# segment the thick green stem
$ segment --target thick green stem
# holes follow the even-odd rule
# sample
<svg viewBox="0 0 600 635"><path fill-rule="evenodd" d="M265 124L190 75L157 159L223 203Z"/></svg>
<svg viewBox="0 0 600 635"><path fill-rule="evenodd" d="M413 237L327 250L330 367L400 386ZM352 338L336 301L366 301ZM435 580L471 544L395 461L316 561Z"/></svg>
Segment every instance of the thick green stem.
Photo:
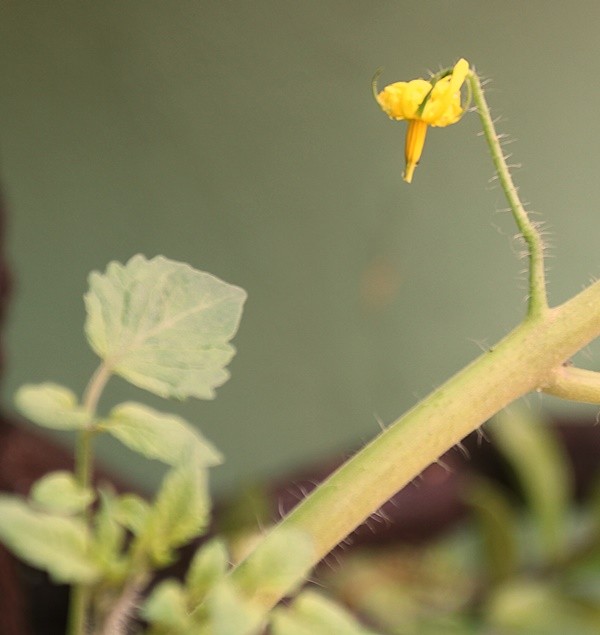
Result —
<svg viewBox="0 0 600 635"><path fill-rule="evenodd" d="M326 480L271 531L248 557L231 574L234 583L241 583L248 594L247 575L271 541L277 541L277 533L293 527L304 532L312 539L314 547L313 560L297 573L297 581L303 579L314 565L386 501L450 448L515 399L548 383L555 370L579 350L600 335L600 281L561 306L549 310L541 317L527 319L500 342L432 393L383 432ZM250 600L265 613L290 591L289 584L284 588L269 587L267 592L256 579L255 593L250 592Z"/></svg>
<svg viewBox="0 0 600 635"><path fill-rule="evenodd" d="M111 374L110 369L105 364L101 364L90 380L84 394L83 405L89 415L89 423L87 427L79 432L76 443L75 458L75 476L79 485L86 488L90 486L93 468L93 453L92 442L94 434L94 423L98 401L103 390ZM86 631L86 624L91 596L89 586L80 584L72 586L69 607L67 631L68 635L83 635ZM89 524L89 511L85 510L82 515L85 521Z"/></svg>
<svg viewBox="0 0 600 635"><path fill-rule="evenodd" d="M503 153L499 136L497 135L492 117L484 95L480 80L476 73L471 72L468 78L474 101L481 120L484 135L488 144L496 171L500 182L519 230L528 248L529 264L529 296L528 315L533 316L538 315L548 310L548 305L546 289L542 238L535 224L531 221L520 200Z"/></svg>

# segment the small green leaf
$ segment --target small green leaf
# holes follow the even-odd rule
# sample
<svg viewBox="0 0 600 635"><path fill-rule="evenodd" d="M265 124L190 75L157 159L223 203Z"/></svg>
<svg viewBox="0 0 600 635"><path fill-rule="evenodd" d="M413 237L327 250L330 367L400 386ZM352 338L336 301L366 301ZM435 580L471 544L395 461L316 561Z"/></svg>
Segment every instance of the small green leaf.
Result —
<svg viewBox="0 0 600 635"><path fill-rule="evenodd" d="M199 632L214 635L254 635L262 631L260 629L263 619L261 612L257 609L237 591L228 578L222 578L211 591L202 607L202 613L208 614L209 628Z"/></svg>
<svg viewBox="0 0 600 635"><path fill-rule="evenodd" d="M227 571L229 563L227 550L225 544L219 539L213 539L197 550L190 564L185 581L187 591L192 606L198 605L204 598L206 594L218 581L224 577Z"/></svg>
<svg viewBox="0 0 600 635"><path fill-rule="evenodd" d="M499 487L481 478L474 481L467 491L467 502L472 506L477 518L483 541L484 554L487 562L489 575L492 580L496 584L510 577L516 573L518 565L518 520L515 512L505 494Z"/></svg>
<svg viewBox="0 0 600 635"><path fill-rule="evenodd" d="M185 591L180 583L173 579L167 579L158 584L152 591L142 607L141 616L150 623L166 629L170 635L179 635L190 631L192 627L192 621L188 613Z"/></svg>
<svg viewBox="0 0 600 635"><path fill-rule="evenodd" d="M141 534L148 523L150 516L150 506L147 501L134 494L126 494L119 497L115 511L115 517L122 526L129 530L135 535Z"/></svg>
<svg viewBox="0 0 600 635"><path fill-rule="evenodd" d="M492 633L516 635L598 635L600 624L597 607L591 604L572 602L566 593L560 591L560 587L549 580L536 580L514 579L497 589L484 606L484 617Z"/></svg>
<svg viewBox="0 0 600 635"><path fill-rule="evenodd" d="M78 403L76 395L69 389L54 383L47 382L40 384L27 384L20 387L15 396L15 403L18 410L27 418L41 426L58 430L74 430L84 428L90 421L90 416Z"/></svg>
<svg viewBox="0 0 600 635"><path fill-rule="evenodd" d="M179 416L163 413L141 404L133 402L128 402L117 406L112 410L107 420L102 422L102 429L118 439L129 448L147 457L160 460L171 465L177 465L191 453L203 468L213 466L222 462L222 456L207 440L186 421Z"/></svg>
<svg viewBox="0 0 600 635"><path fill-rule="evenodd" d="M273 613L271 625L273 635L329 635L333 634L348 635L376 635L373 631L368 630L362 626L344 609L332 601L313 591L306 591L299 595L290 608L286 609L276 609Z"/></svg>
<svg viewBox="0 0 600 635"><path fill-rule="evenodd" d="M234 355L234 348L228 343L237 331L246 294L241 288L230 285L207 273L195 270L188 265L159 256L149 260L137 254L125 264L110 262L104 275L94 271L89 277L90 291L84 296L87 311L86 332L90 345L112 370L134 384L160 396L184 399L190 396L207 399L215 398L214 389L224 383L229 377L225 367Z"/></svg>
<svg viewBox="0 0 600 635"><path fill-rule="evenodd" d="M299 529L292 527L286 528L279 526L263 539L252 553L252 557L242 564L237 571L237 582L241 591L251 598L259 595L260 604L276 603L283 588L289 593L304 581L312 565L314 552L314 546L310 535Z"/></svg>
<svg viewBox="0 0 600 635"><path fill-rule="evenodd" d="M99 570L90 553L90 535L85 525L81 520L39 512L33 509L23 500L17 497L2 495L0 499L0 539L19 557L35 567L46 570L55 581L66 583L91 583L99 577Z"/></svg>
<svg viewBox="0 0 600 635"><path fill-rule="evenodd" d="M63 471L56 471L44 476L33 485L30 496L33 501L43 507L48 511L66 514L74 514L82 511L94 501L94 493L88 488L84 488L79 485L71 472Z"/></svg>
<svg viewBox="0 0 600 635"><path fill-rule="evenodd" d="M497 415L489 429L503 454L513 467L521 485L528 504L541 532L541 544L545 556L551 560L557 560L563 557L565 552L567 535L566 525L571 485L571 474L567 458L559 443L548 426L533 419L533 414L515 408Z"/></svg>
<svg viewBox="0 0 600 635"><path fill-rule="evenodd" d="M207 527L209 519L210 501L206 475L206 471L190 460L181 466L171 469L164 479L151 508L147 524L141 537L156 564L161 565L168 564L172 558L172 549L181 546L200 534Z"/></svg>

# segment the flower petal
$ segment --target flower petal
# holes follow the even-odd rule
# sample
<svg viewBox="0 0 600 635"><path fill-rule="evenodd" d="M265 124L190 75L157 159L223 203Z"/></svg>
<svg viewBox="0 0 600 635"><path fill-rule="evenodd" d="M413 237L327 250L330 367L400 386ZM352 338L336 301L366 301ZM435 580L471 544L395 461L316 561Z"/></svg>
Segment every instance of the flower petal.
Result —
<svg viewBox="0 0 600 635"><path fill-rule="evenodd" d="M432 89L431 83L422 79L417 79L409 82L397 82L387 86L377 95L377 100L383 110L390 118L398 120L418 118L416 114L419 107L427 95Z"/></svg>
<svg viewBox="0 0 600 635"><path fill-rule="evenodd" d="M460 90L469 72L469 64L465 59L461 58L454 67L452 73L436 82L421 116L424 121L433 126L443 127L454 123L460 119L463 113Z"/></svg>
<svg viewBox="0 0 600 635"><path fill-rule="evenodd" d="M424 145L426 135L428 126L425 122L419 119L413 119L408 122L405 145L405 157L406 163L405 170L403 174L403 178L406 182L411 183L414 171L420 159Z"/></svg>

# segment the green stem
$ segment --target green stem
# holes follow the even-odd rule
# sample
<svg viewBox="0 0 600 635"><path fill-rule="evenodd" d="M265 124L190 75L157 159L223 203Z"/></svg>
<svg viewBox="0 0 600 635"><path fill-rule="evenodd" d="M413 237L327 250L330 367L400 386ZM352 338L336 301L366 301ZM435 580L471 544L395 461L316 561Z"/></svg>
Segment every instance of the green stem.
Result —
<svg viewBox="0 0 600 635"><path fill-rule="evenodd" d="M83 405L89 415L89 422L87 427L78 433L75 452L75 476L79 485L86 488L90 487L93 468L93 452L92 441L95 433L94 424L98 402L101 394L111 374L110 370L103 362L95 372L87 386L83 398ZM80 584L72 586L69 607L67 631L68 635L83 635L86 631L86 625L91 596L91 588L87 585ZM90 524L90 515L88 509L81 514L86 523Z"/></svg>
<svg viewBox="0 0 600 635"><path fill-rule="evenodd" d="M468 79L475 104L481 120L484 135L488 144L496 171L500 182L519 230L528 248L529 262L529 296L528 315L533 317L543 313L548 310L548 304L546 291L543 250L543 242L540 234L535 224L531 221L520 200L503 153L500 141L484 95L480 80L476 73L470 72Z"/></svg>
<svg viewBox="0 0 600 635"><path fill-rule="evenodd" d="M71 589L67 627L67 631L68 635L84 635L86 631L87 612L91 596L90 587L82 585L74 585Z"/></svg>
<svg viewBox="0 0 600 635"><path fill-rule="evenodd" d="M76 442L75 455L75 477L78 484L82 487L88 488L90 484L93 460L93 450L92 443L94 434L92 429L83 429L78 434Z"/></svg>
<svg viewBox="0 0 600 635"><path fill-rule="evenodd" d="M260 580L254 580L254 589L249 590L249 575L268 551L272 542L278 542L278 533L290 528L305 532L312 540L314 549L312 561L297 572L295 583L301 581L324 556L385 502L449 449L515 399L546 384L555 370L576 352L600 335L600 281L561 306L548 310L545 316L535 320L526 320L501 341L440 387L394 423L335 472L305 499L266 536L252 553L233 570L231 577L253 604L266 614L294 586L289 584L277 586L270 577L268 589L263 588Z"/></svg>
<svg viewBox="0 0 600 635"><path fill-rule="evenodd" d="M542 387L543 392L565 399L576 401L581 403L600 404L600 373L596 371L592 371L575 367L569 365L565 365L556 369L548 384Z"/></svg>

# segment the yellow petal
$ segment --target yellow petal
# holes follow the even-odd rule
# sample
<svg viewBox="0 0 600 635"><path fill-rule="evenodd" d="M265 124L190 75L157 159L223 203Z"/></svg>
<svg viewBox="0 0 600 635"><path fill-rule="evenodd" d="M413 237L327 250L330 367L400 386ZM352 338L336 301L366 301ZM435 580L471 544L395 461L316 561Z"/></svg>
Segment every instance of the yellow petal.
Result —
<svg viewBox="0 0 600 635"><path fill-rule="evenodd" d="M455 65L452 72L452 83L451 90L455 91L460 89L466 78L469 72L470 67L468 62L462 57Z"/></svg>
<svg viewBox="0 0 600 635"><path fill-rule="evenodd" d="M417 79L409 82L397 82L387 86L378 94L377 99L379 104L384 111L390 118L398 120L414 118L420 105L432 88L431 82L421 79Z"/></svg>
<svg viewBox="0 0 600 635"><path fill-rule="evenodd" d="M460 90L469 72L469 64L465 59L461 58L454 67L452 73L436 82L421 115L422 119L430 125L434 126L443 127L456 122L460 119L463 113Z"/></svg>
<svg viewBox="0 0 600 635"><path fill-rule="evenodd" d="M403 177L406 182L411 183L414 171L420 159L424 145L428 125L424 121L417 119L411 119L408 124L405 146L405 153L406 165Z"/></svg>

